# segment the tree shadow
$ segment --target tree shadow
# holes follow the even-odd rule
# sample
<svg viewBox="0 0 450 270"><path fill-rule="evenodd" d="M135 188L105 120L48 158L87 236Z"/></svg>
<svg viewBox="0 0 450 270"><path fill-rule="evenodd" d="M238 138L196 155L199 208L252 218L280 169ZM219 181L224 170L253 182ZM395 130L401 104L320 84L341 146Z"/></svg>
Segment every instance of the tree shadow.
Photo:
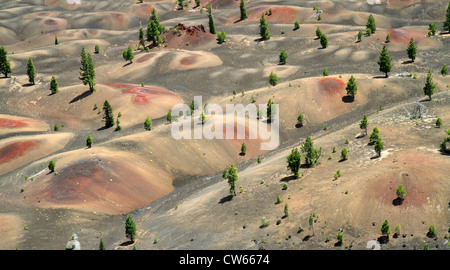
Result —
<svg viewBox="0 0 450 270"><path fill-rule="evenodd" d="M267 225L265 225L263 224L258 227L261 229L269 226Z"/></svg>
<svg viewBox="0 0 450 270"><path fill-rule="evenodd" d="M120 246L129 246L135 243L133 242L135 241L128 240L130 241L126 241L120 244Z"/></svg>
<svg viewBox="0 0 450 270"><path fill-rule="evenodd" d="M86 90L86 91L79 95L74 98L69 102L70 104L78 101L87 97L92 94L92 91L88 90Z"/></svg>
<svg viewBox="0 0 450 270"><path fill-rule="evenodd" d="M303 124L299 123L298 123L294 126L297 128L303 127Z"/></svg>
<svg viewBox="0 0 450 270"><path fill-rule="evenodd" d="M407 60L401 63L404 65L407 64L414 63L414 61L412 60Z"/></svg>
<svg viewBox="0 0 450 270"><path fill-rule="evenodd" d="M222 198L219 202L219 204L224 204L222 203L228 202L232 200L234 196L230 194L231 195L228 195Z"/></svg>
<svg viewBox="0 0 450 270"><path fill-rule="evenodd" d="M22 87L29 87L34 85L36 84L30 83L25 83L27 84L23 84Z"/></svg>
<svg viewBox="0 0 450 270"><path fill-rule="evenodd" d="M381 156L377 154L377 155L370 158L372 160L380 158Z"/></svg>
<svg viewBox="0 0 450 270"><path fill-rule="evenodd" d="M296 180L295 175L289 175L291 176L287 176L280 179L280 182L288 182L292 180Z"/></svg>
<svg viewBox="0 0 450 270"><path fill-rule="evenodd" d="M311 235L307 235L301 240L304 241L308 241L312 236Z"/></svg>
<svg viewBox="0 0 450 270"><path fill-rule="evenodd" d="M269 39L265 39L261 37L256 39L253 41L260 42L265 41Z"/></svg>
<svg viewBox="0 0 450 270"><path fill-rule="evenodd" d="M104 126L99 128L96 130L99 131L105 130L111 128L111 127Z"/></svg>
<svg viewBox="0 0 450 270"><path fill-rule="evenodd" d="M402 204L404 200L403 198L397 197L397 198L392 201L394 202L392 202L394 206L398 206Z"/></svg>
<svg viewBox="0 0 450 270"><path fill-rule="evenodd" d="M349 159L342 159L342 158L337 162L344 162Z"/></svg>
<svg viewBox="0 0 450 270"><path fill-rule="evenodd" d="M359 139L367 136L367 134L361 134L357 136L356 139Z"/></svg>
<svg viewBox="0 0 450 270"><path fill-rule="evenodd" d="M241 156L245 156L245 153L244 152L240 152L239 155Z"/></svg>
<svg viewBox="0 0 450 270"><path fill-rule="evenodd" d="M334 247L338 247L342 246L342 241L339 241L335 243L334 246Z"/></svg>
<svg viewBox="0 0 450 270"><path fill-rule="evenodd" d="M388 78L388 77L380 75L378 76L371 77L374 79L377 79Z"/></svg>
<svg viewBox="0 0 450 270"><path fill-rule="evenodd" d="M125 67L133 63L131 62L129 62L125 64L121 67Z"/></svg>
<svg viewBox="0 0 450 270"><path fill-rule="evenodd" d="M233 22L234 23L238 23L244 20L240 19L239 19Z"/></svg>
<svg viewBox="0 0 450 270"><path fill-rule="evenodd" d="M377 240L380 244L387 244L389 241L389 236L385 235L378 237Z"/></svg>
<svg viewBox="0 0 450 270"><path fill-rule="evenodd" d="M350 95L347 95L342 97L342 101L345 103L350 103L354 102L354 97Z"/></svg>

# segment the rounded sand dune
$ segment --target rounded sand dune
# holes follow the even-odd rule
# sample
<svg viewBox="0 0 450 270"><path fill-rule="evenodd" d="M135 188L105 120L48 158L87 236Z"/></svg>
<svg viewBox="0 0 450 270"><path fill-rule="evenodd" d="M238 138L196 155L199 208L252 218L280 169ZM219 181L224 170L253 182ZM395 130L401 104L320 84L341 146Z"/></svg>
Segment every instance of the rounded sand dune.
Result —
<svg viewBox="0 0 450 270"><path fill-rule="evenodd" d="M222 61L217 55L207 52L200 51L196 52L174 52L175 55L171 62L170 61L169 67L174 70L185 70L205 68L213 67L222 65Z"/></svg>
<svg viewBox="0 0 450 270"><path fill-rule="evenodd" d="M50 134L30 136L21 136L0 140L0 174L3 174L18 168L63 148L74 135L71 133L56 133L54 134Z"/></svg>
<svg viewBox="0 0 450 270"><path fill-rule="evenodd" d="M15 116L10 115L0 114L0 135L11 133L32 132L43 132L49 130L49 125L45 122L38 120L30 118Z"/></svg>
<svg viewBox="0 0 450 270"><path fill-rule="evenodd" d="M150 162L128 152L112 151L102 148L93 147L89 149L83 149L65 153L52 157L56 162L56 173L41 174L25 186L26 194L30 198L28 202L33 205L46 208L72 208L84 211L111 214L118 214L125 213L146 205L172 191L171 177L163 170L155 166ZM38 202L35 198L40 198Z"/></svg>

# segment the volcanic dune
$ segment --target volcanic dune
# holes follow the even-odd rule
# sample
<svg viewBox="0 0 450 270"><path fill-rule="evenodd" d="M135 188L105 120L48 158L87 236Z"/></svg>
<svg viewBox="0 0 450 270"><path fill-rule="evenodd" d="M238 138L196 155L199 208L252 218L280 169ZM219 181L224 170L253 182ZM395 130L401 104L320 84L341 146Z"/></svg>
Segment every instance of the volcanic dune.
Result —
<svg viewBox="0 0 450 270"><path fill-rule="evenodd" d="M45 122L38 120L30 118L10 115L0 114L0 135L11 133L32 132L43 132L49 130L49 125Z"/></svg>
<svg viewBox="0 0 450 270"><path fill-rule="evenodd" d="M0 141L0 174L3 174L25 165L31 162L39 159L63 148L74 135L71 133L58 133L54 134L49 134L29 136L21 136L5 139Z"/></svg>
<svg viewBox="0 0 450 270"><path fill-rule="evenodd" d="M112 151L101 147L94 147L87 149L82 149L64 153L51 157L56 163L56 173L41 174L32 181L27 182L24 188L29 204L46 208L64 208L68 207L85 211L113 214L121 214L146 205L172 191L171 177L163 170L152 164L151 162L129 152Z"/></svg>

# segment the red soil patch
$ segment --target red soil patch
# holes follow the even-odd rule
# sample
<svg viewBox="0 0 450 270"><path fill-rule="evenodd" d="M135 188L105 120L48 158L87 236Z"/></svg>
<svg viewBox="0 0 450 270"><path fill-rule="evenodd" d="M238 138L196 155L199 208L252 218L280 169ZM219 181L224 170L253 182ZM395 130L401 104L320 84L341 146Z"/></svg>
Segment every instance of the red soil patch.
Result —
<svg viewBox="0 0 450 270"><path fill-rule="evenodd" d="M177 96L166 89L152 86L145 86L145 87L128 84L112 83L104 83L107 85L117 88L122 89L122 94L132 94L136 95L133 101L138 104L146 104L150 102L154 99L166 96Z"/></svg>
<svg viewBox="0 0 450 270"><path fill-rule="evenodd" d="M151 59L155 57L155 54L146 54L142 56L135 60L135 62L139 63L150 60Z"/></svg>
<svg viewBox="0 0 450 270"><path fill-rule="evenodd" d="M327 97L331 97L335 98L337 96L342 96L342 95L347 92L345 91L346 83L341 80L342 79L332 78L324 78L319 81L319 88L322 94Z"/></svg>
<svg viewBox="0 0 450 270"><path fill-rule="evenodd" d="M27 126L27 124L21 121L8 119L2 118L0 118L0 127L8 128L12 128L17 127Z"/></svg>
<svg viewBox="0 0 450 270"><path fill-rule="evenodd" d="M185 57L180 60L180 64L186 66L193 65L197 62L198 56L199 55L190 55Z"/></svg>
<svg viewBox="0 0 450 270"><path fill-rule="evenodd" d="M57 4L58 2L59 4L59 0L45 0L44 4L47 6L52 6Z"/></svg>
<svg viewBox="0 0 450 270"><path fill-rule="evenodd" d="M426 37L426 33L421 32L402 28L395 28L397 29L393 29L387 30L387 31L390 36L391 37L390 42L397 43L404 45L408 44L412 38L416 41L417 41Z"/></svg>
<svg viewBox="0 0 450 270"><path fill-rule="evenodd" d="M46 19L44 22L45 24L50 25L57 25L58 23L58 21L54 19L48 18L50 19Z"/></svg>
<svg viewBox="0 0 450 270"><path fill-rule="evenodd" d="M151 4L147 3L142 3L140 4L134 5L132 8L132 12L138 17L140 17L148 19L148 17L151 13L154 8L155 7Z"/></svg>
<svg viewBox="0 0 450 270"><path fill-rule="evenodd" d="M0 149L0 164L6 163L21 156L23 156L26 151L37 146L37 141L25 141L23 142L18 142L12 143Z"/></svg>

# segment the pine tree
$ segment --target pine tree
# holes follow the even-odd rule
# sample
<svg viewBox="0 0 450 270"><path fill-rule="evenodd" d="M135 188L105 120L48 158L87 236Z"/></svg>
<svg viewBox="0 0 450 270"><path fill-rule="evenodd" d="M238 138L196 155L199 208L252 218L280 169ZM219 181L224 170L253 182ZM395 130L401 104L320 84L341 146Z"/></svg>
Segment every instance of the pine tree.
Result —
<svg viewBox="0 0 450 270"><path fill-rule="evenodd" d="M243 142L241 146L241 155L245 155L246 153L246 146L244 142Z"/></svg>
<svg viewBox="0 0 450 270"><path fill-rule="evenodd" d="M348 152L347 148L344 147L341 151L341 160L345 161L346 160L348 159Z"/></svg>
<svg viewBox="0 0 450 270"><path fill-rule="evenodd" d="M384 73L385 73L386 79L388 76L388 74L391 70L392 65L391 64L391 58L388 51L387 52L386 46L383 46L383 48L381 52L380 51L379 61L377 62L379 66L379 70Z"/></svg>
<svg viewBox="0 0 450 270"><path fill-rule="evenodd" d="M184 0L177 0L178 5L179 9L183 9L184 7Z"/></svg>
<svg viewBox="0 0 450 270"><path fill-rule="evenodd" d="M153 46L156 46L157 44L157 37L159 37L160 33L159 28L157 24L154 20L150 20L147 27L147 41L152 42Z"/></svg>
<svg viewBox="0 0 450 270"><path fill-rule="evenodd" d="M89 149L90 148L92 147L93 139L89 134L86 139L86 145Z"/></svg>
<svg viewBox="0 0 450 270"><path fill-rule="evenodd" d="M287 56L288 58L286 51L284 50L282 50L279 56L279 62L282 64L286 64L287 62Z"/></svg>
<svg viewBox="0 0 450 270"><path fill-rule="evenodd" d="M437 28L436 24L435 24L431 22L429 25L428 31L429 29L430 31L432 36L435 36L437 29Z"/></svg>
<svg viewBox="0 0 450 270"><path fill-rule="evenodd" d="M5 75L5 79L8 75L8 74L12 72L10 62L7 58L7 52L5 48L4 47L0 47L0 73L2 73Z"/></svg>
<svg viewBox="0 0 450 270"><path fill-rule="evenodd" d="M58 89L58 84L55 77L53 76L52 76L50 84L50 88L51 94L54 94L60 91Z"/></svg>
<svg viewBox="0 0 450 270"><path fill-rule="evenodd" d="M375 142L374 147L375 152L379 155L377 156L381 156L381 152L384 148L384 144L381 138L379 136Z"/></svg>
<svg viewBox="0 0 450 270"><path fill-rule="evenodd" d="M246 1L242 0L240 2L240 20L244 20L248 18L248 17L245 6L245 2Z"/></svg>
<svg viewBox="0 0 450 270"><path fill-rule="evenodd" d="M100 241L99 246L99 250L105 250L105 247L103 242L101 238Z"/></svg>
<svg viewBox="0 0 450 270"><path fill-rule="evenodd" d="M99 45L95 45L94 52L96 54L98 54L100 50Z"/></svg>
<svg viewBox="0 0 450 270"><path fill-rule="evenodd" d="M268 22L266 21L264 13L262 13L260 20L260 27L259 25L260 31L260 35L262 40L266 40L270 39L271 35L270 36L270 31L268 29Z"/></svg>
<svg viewBox="0 0 450 270"><path fill-rule="evenodd" d="M300 113L297 118L297 121L299 126L303 126L304 122L304 115L301 113Z"/></svg>
<svg viewBox="0 0 450 270"><path fill-rule="evenodd" d="M448 31L450 34L450 2L449 2L446 12L446 18L444 22L443 23L443 27L444 31Z"/></svg>
<svg viewBox="0 0 450 270"><path fill-rule="evenodd" d="M212 13L212 8L210 3L207 8L208 12L209 24L210 33L212 34L216 34L215 25L214 26L214 21Z"/></svg>
<svg viewBox="0 0 450 270"><path fill-rule="evenodd" d="M131 46L128 46L127 50L124 50L122 55L125 60L129 60L131 64L134 57L134 56Z"/></svg>
<svg viewBox="0 0 450 270"><path fill-rule="evenodd" d="M296 30L300 28L300 24L298 20L296 20L294 24L294 30Z"/></svg>
<svg viewBox="0 0 450 270"><path fill-rule="evenodd" d="M398 196L402 201L406 195L406 190L403 185L400 184L397 188L396 193L397 197Z"/></svg>
<svg viewBox="0 0 450 270"><path fill-rule="evenodd" d="M347 95L350 95L354 99L357 92L357 85L354 77L351 74L351 77L347 83L346 89L347 93Z"/></svg>
<svg viewBox="0 0 450 270"><path fill-rule="evenodd" d="M54 160L50 160L48 166L48 170L49 168L50 172L54 172L55 170L55 168L56 164Z"/></svg>
<svg viewBox="0 0 450 270"><path fill-rule="evenodd" d="M142 46L144 50L145 48L145 46L144 31L142 27L140 28L139 29L139 46Z"/></svg>
<svg viewBox="0 0 450 270"><path fill-rule="evenodd" d="M323 71L323 75L324 77L329 75L329 73L327 67L325 67Z"/></svg>
<svg viewBox="0 0 450 270"><path fill-rule="evenodd" d="M269 76L269 84L273 86L277 85L278 83L278 76L272 71Z"/></svg>
<svg viewBox="0 0 450 270"><path fill-rule="evenodd" d="M296 180L299 176L299 171L301 164L301 155L297 148L293 148L290 153L287 157L287 161L288 165L287 166L291 171L294 175L294 176Z"/></svg>
<svg viewBox="0 0 450 270"><path fill-rule="evenodd" d="M390 34L387 34L386 39L386 41L384 42L389 43L390 41Z"/></svg>
<svg viewBox="0 0 450 270"><path fill-rule="evenodd" d="M374 127L372 132L369 138L369 144L372 144L376 142L379 137L379 129L376 127Z"/></svg>
<svg viewBox="0 0 450 270"><path fill-rule="evenodd" d="M366 28L369 28L371 31L371 33L375 33L376 30L376 26L374 18L372 14L370 14L368 18L367 25L366 23Z"/></svg>
<svg viewBox="0 0 450 270"><path fill-rule="evenodd" d="M127 215L125 223L125 231L126 237L130 239L133 243L134 242L136 234L136 226L134 221L130 215Z"/></svg>
<svg viewBox="0 0 450 270"><path fill-rule="evenodd" d="M358 33L357 38L358 42L361 42L363 34L363 32L361 29Z"/></svg>
<svg viewBox="0 0 450 270"><path fill-rule="evenodd" d="M322 148L318 149L314 148L314 144L310 137L308 135L306 139L304 142L301 146L301 152L304 153L305 163L305 165L310 166L314 166L318 163L318 159L319 159L322 153Z"/></svg>
<svg viewBox="0 0 450 270"><path fill-rule="evenodd" d="M423 89L424 90L424 94L428 96L430 101L431 99L432 101L432 97L431 97L435 92L435 85L432 80L432 76L431 71L430 69L429 72L428 72L425 85Z"/></svg>
<svg viewBox="0 0 450 270"><path fill-rule="evenodd" d="M388 235L391 234L391 231L387 220L385 220L382 225L381 229L381 233L384 235L390 236Z"/></svg>
<svg viewBox="0 0 450 270"><path fill-rule="evenodd" d="M224 30L221 31L221 32L217 34L217 39L219 44L223 43L226 39L227 38L226 34Z"/></svg>
<svg viewBox="0 0 450 270"><path fill-rule="evenodd" d="M91 55L86 53L84 48L83 46L81 53L81 60L80 75L79 79L83 82L84 85L89 85L89 89L92 93L94 90L96 73L95 72L95 67L93 63Z"/></svg>
<svg viewBox="0 0 450 270"><path fill-rule="evenodd" d="M30 58L28 58L27 65L27 74L29 78L29 82L33 84L34 86L35 82L35 78L36 74L35 69L33 62L34 61Z"/></svg>
<svg viewBox="0 0 450 270"><path fill-rule="evenodd" d="M416 55L417 49L413 39L412 37L409 43L406 51L408 56L412 61L413 63L416 57Z"/></svg>
<svg viewBox="0 0 450 270"><path fill-rule="evenodd" d="M320 37L320 43L322 47L323 48L327 48L328 44L328 40L326 35L323 32Z"/></svg>
<svg viewBox="0 0 450 270"><path fill-rule="evenodd" d="M267 104L267 109L266 113L267 113L266 115L269 121L270 122L272 118L272 114L275 114L275 108L274 103L270 98Z"/></svg>
<svg viewBox="0 0 450 270"><path fill-rule="evenodd" d="M235 196L236 196L235 187L235 183L236 183L238 179L237 170L236 168L232 163L229 168L230 169L225 169L222 176L223 178L228 180L228 184L230 185L230 195Z"/></svg>
<svg viewBox="0 0 450 270"><path fill-rule="evenodd" d="M444 76L448 75L448 67L444 64L442 67L441 71L441 75Z"/></svg>
<svg viewBox="0 0 450 270"><path fill-rule="evenodd" d="M105 121L105 127L108 128L109 128L115 125L114 117L112 108L110 104L106 99L103 106L104 117L103 118Z"/></svg>
<svg viewBox="0 0 450 270"><path fill-rule="evenodd" d="M322 34L321 29L320 31L320 27L317 27L316 30L316 32L315 32L318 39L320 39L320 38Z"/></svg>
<svg viewBox="0 0 450 270"><path fill-rule="evenodd" d="M367 133L368 122L367 115L365 114L362 119L360 123L360 129L366 130L365 131L365 135L367 135L368 131Z"/></svg>
<svg viewBox="0 0 450 270"><path fill-rule="evenodd" d="M172 110L169 110L166 117L166 119L170 124L173 120L173 117L171 111Z"/></svg>
<svg viewBox="0 0 450 270"><path fill-rule="evenodd" d="M59 43L57 37L55 35L55 45L58 45Z"/></svg>
<svg viewBox="0 0 450 270"><path fill-rule="evenodd" d="M152 123L152 119L151 121L150 117L147 116L144 122L144 129L149 131L152 130L153 126Z"/></svg>

